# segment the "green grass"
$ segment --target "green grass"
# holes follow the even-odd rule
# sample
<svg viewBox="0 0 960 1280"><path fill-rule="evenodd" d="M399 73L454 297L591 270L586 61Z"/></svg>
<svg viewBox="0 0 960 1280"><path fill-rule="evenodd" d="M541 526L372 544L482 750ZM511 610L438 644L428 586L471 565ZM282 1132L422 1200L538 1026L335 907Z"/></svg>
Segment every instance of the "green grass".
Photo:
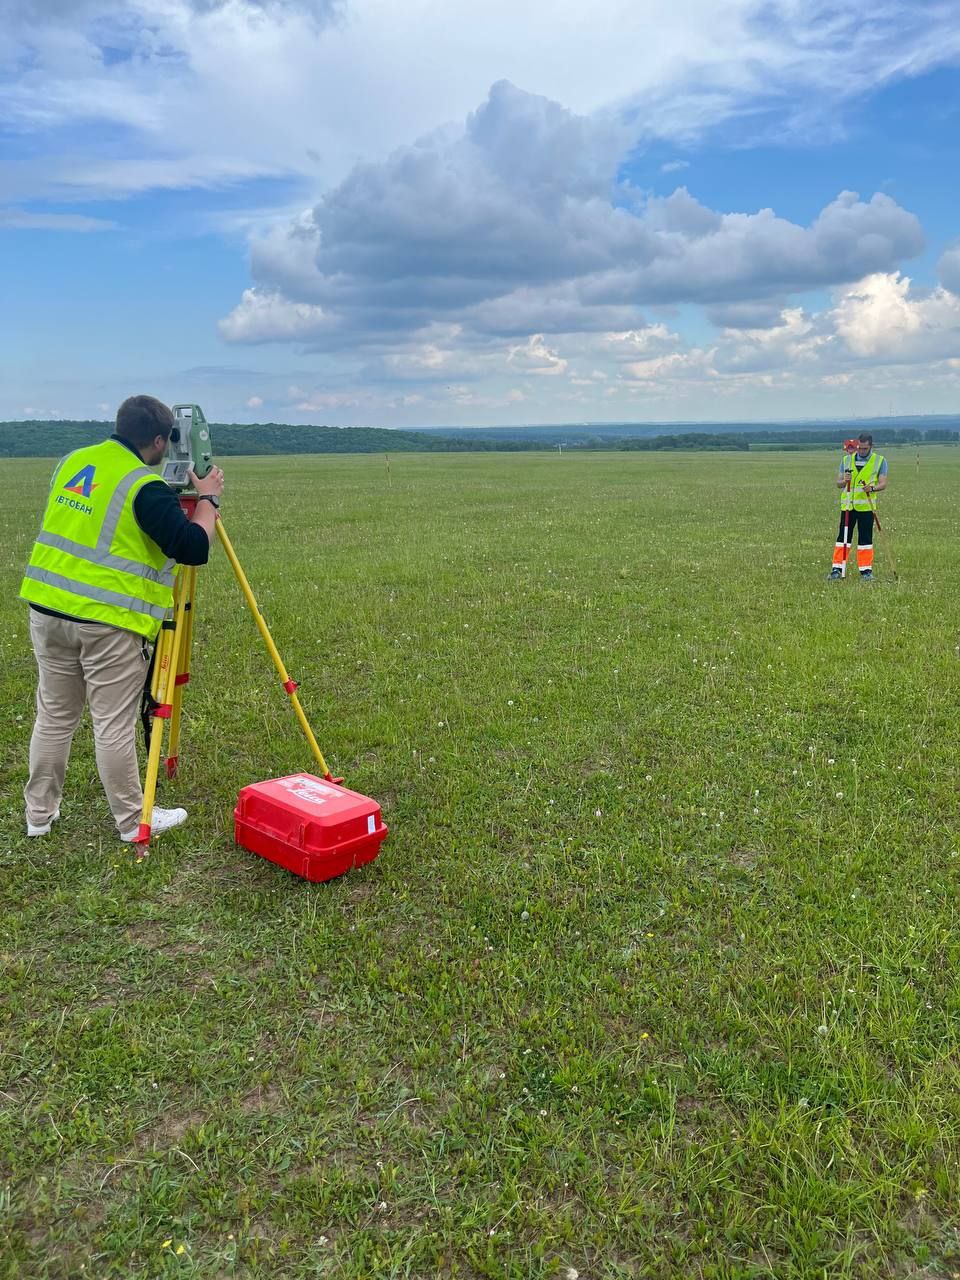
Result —
<svg viewBox="0 0 960 1280"><path fill-rule="evenodd" d="M180 779L160 795L190 808L190 824L156 842L146 862L113 840L86 726L76 740L61 823L49 839L24 839L21 798L35 686L24 608L15 597L49 477L47 463L5 462L0 650L0 1046L0 1277L561 1277L872 1277L944 1280L960 1273L958 883L956 451L893 452L886 518L903 582L895 586L880 552L876 585L825 582L837 517L833 454L392 457L353 458L230 460L225 522L332 766L381 803L392 832L378 861L336 882L311 886L232 845L232 808L241 785L310 766L310 759L222 554L203 574Z"/></svg>

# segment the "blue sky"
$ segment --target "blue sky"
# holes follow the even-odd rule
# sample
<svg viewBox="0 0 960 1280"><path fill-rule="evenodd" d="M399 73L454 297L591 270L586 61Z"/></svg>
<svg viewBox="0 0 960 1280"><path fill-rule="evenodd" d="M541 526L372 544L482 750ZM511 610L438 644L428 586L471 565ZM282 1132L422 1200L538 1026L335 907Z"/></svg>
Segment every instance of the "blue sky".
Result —
<svg viewBox="0 0 960 1280"><path fill-rule="evenodd" d="M960 396L960 16L954 4L733 0L618 3L599 0L584 13L541 0L476 6L461 0L342 0L0 0L0 259L4 291L0 417L110 417L122 397L138 391L202 403L212 420L382 425L782 417L957 411Z"/></svg>

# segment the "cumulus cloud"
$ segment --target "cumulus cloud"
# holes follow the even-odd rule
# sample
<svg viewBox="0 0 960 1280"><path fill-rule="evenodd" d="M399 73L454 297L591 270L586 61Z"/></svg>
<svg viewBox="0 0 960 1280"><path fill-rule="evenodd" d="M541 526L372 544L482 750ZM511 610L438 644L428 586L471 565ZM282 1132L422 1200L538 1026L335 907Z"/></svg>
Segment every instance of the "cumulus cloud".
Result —
<svg viewBox="0 0 960 1280"><path fill-rule="evenodd" d="M960 298L941 287L930 290L915 289L908 277L895 272L874 274L835 291L830 303L818 312L809 312L798 306L782 308L776 323L752 329L740 327L724 329L710 346L696 346L667 331L650 336L662 349L620 364L620 380L660 386L708 386L722 393L750 387L802 386L849 387L860 385L866 390L878 376L911 377L902 371L914 365L924 377L954 377L960 343ZM627 335L609 334L605 342L616 348Z"/></svg>
<svg viewBox="0 0 960 1280"><path fill-rule="evenodd" d="M777 323L756 328L736 328L726 330L714 351L712 365L719 373L736 374L755 374L786 369L795 369L813 362L821 355L823 346L830 341L829 336L823 333L818 322L800 307L789 307L782 310Z"/></svg>
<svg viewBox="0 0 960 1280"><path fill-rule="evenodd" d="M375 380L398 381L417 381L425 383L451 383L466 379L475 379L488 372L495 357L489 353L464 350L460 343L460 326L437 325L423 331L420 340L408 344L401 349L389 351L381 356L378 362L368 366L365 372Z"/></svg>
<svg viewBox="0 0 960 1280"><path fill-rule="evenodd" d="M463 328L482 334L511 338L536 332L556 334L575 332L600 332L627 328L637 323L637 308L629 304L605 305L601 304L585 305L576 281L560 281L554 285L523 285L465 308L462 313Z"/></svg>
<svg viewBox="0 0 960 1280"><path fill-rule="evenodd" d="M508 362L519 372L525 372L536 375L555 376L564 373L569 362L545 344L543 334L534 334L525 343L512 346L508 353Z"/></svg>
<svg viewBox="0 0 960 1280"><path fill-rule="evenodd" d="M254 243L250 266L257 282L221 330L232 341L310 340L315 347L403 341L431 322L457 323L468 338L644 328L643 306L693 302L729 305L825 287L892 268L924 247L918 219L883 193L866 200L844 191L805 227L763 209L755 213L723 212L706 207L682 186L666 197L639 198L616 181L625 141L622 127L579 117L559 105L500 81L460 130L445 129L376 163L359 164L309 212Z"/></svg>
<svg viewBox="0 0 960 1280"><path fill-rule="evenodd" d="M248 288L244 293L238 306L219 323L222 336L229 341L250 343L273 342L301 342L318 337L326 326L326 318L321 308L310 304L292 302L275 293L262 293Z"/></svg>
<svg viewBox="0 0 960 1280"><path fill-rule="evenodd" d="M601 349L618 362L629 363L675 347L680 341L679 335L669 330L665 324L659 323L644 328L603 334L600 344Z"/></svg>
<svg viewBox="0 0 960 1280"><path fill-rule="evenodd" d="M378 0L0 0L0 114L10 146L0 173L0 226L107 230L68 202L170 189L240 187L265 178L246 199L229 197L233 238L260 222L250 241L251 284L219 328L230 343L278 343L339 357L338 381L290 397L302 412L366 412L377 402L341 383L370 374L396 402L494 408L548 395L586 406L599 387L650 397L664 387L758 385L795 374L838 381L884 361L938 359L953 341L953 298L960 289L960 250L942 255L939 290L920 291L897 272L924 243L917 219L888 196L842 192L810 221L794 222L772 209L709 207L697 198L696 178L656 198L619 180L625 164L642 185L645 144L658 141L648 177L663 189L662 173L680 173L690 143L727 120L773 119L788 132L842 123L844 101L893 79L948 63L960 52L960 22L941 0L830 0L677 0L666 9L655 0L601 0L558 21L552 0L466 2L405 6ZM684 303L703 307L715 333L696 320L697 346L680 336L691 320ZM834 296L817 314L800 309L796 298L817 289ZM307 212L275 217L296 190ZM258 375L255 383L272 404L279 398ZM46 196L51 211L32 212Z"/></svg>
<svg viewBox="0 0 960 1280"><path fill-rule="evenodd" d="M855 356L894 363L904 363L953 357L960 351L960 297L940 286L931 290L912 290L910 278L896 273L870 275L839 298L830 316L837 334Z"/></svg>
<svg viewBox="0 0 960 1280"><path fill-rule="evenodd" d="M625 367L622 376L631 381L649 385L673 380L679 377L687 378L693 376L716 376L712 363L712 352L694 348L688 351L678 351L628 363Z"/></svg>

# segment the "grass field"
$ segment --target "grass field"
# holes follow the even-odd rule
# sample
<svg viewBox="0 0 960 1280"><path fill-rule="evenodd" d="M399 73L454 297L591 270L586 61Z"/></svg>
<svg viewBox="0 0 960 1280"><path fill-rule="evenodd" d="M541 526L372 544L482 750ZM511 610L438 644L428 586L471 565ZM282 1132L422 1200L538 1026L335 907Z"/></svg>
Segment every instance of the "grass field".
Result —
<svg viewBox="0 0 960 1280"><path fill-rule="evenodd" d="M959 561L955 539L960 450L893 451L886 518L902 581L896 586L880 551L876 584L825 582L837 512L833 454L422 456L384 457L229 460L224 518L332 766L381 803L392 832L378 861L336 882L311 886L232 845L232 809L240 786L311 764L222 553L204 573L180 780L160 797L189 807L189 825L157 842L144 862L113 839L86 726L76 740L62 821L49 839L25 840L21 799L35 685L24 608L15 597L46 489L49 463L5 462L0 601L0 911L2 920L0 1276L7 1277L488 1277L922 1278L960 1275L960 1103L957 742Z"/></svg>

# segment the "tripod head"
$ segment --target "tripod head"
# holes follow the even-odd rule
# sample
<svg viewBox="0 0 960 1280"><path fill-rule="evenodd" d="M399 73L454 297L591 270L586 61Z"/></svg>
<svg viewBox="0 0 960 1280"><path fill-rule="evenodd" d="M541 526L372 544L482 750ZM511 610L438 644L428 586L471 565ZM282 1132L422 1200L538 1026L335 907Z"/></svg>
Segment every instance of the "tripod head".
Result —
<svg viewBox="0 0 960 1280"><path fill-rule="evenodd" d="M212 444L208 425L201 408L195 404L178 404L173 406L174 424L170 434L162 465L161 476L173 489L182 492L190 487L189 474L191 470L201 479L208 474L213 465Z"/></svg>

